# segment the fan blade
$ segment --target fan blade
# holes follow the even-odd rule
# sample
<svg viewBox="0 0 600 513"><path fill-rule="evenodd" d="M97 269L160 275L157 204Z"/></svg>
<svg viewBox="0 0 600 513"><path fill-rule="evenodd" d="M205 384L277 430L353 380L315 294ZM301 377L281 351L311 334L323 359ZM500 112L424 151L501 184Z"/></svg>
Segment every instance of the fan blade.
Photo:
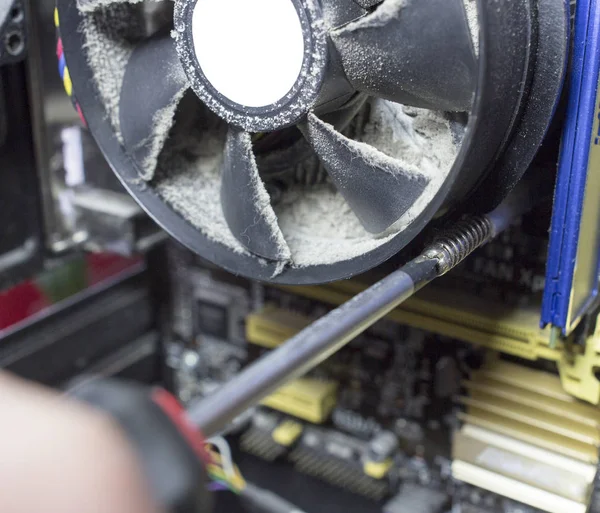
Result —
<svg viewBox="0 0 600 513"><path fill-rule="evenodd" d="M442 111L470 111L476 82L477 64L463 0L384 0L372 13L331 32L333 42L340 54L344 69L350 82L357 89L394 102Z"/></svg>
<svg viewBox="0 0 600 513"><path fill-rule="evenodd" d="M362 7L362 8L367 9L371 8L378 4L382 2L382 0L356 0L354 1Z"/></svg>
<svg viewBox="0 0 600 513"><path fill-rule="evenodd" d="M367 144L354 141L346 137L311 113L308 117L308 126L303 128L306 136L329 173L330 177L366 230L372 233L381 233L401 218L422 194L430 181L428 177L403 168L397 160L384 154Z"/></svg>
<svg viewBox="0 0 600 513"><path fill-rule="evenodd" d="M335 28L348 23L366 14L367 12L363 6L355 0L329 0L322 3L323 17L328 27Z"/></svg>
<svg viewBox="0 0 600 513"><path fill-rule="evenodd" d="M150 180L153 176L159 155L172 127L177 107L184 94L190 88L176 51L175 43L169 35L149 40L136 48L127 63L119 102L121 131L125 147L138 166L140 175L144 180Z"/></svg>
<svg viewBox="0 0 600 513"><path fill-rule="evenodd" d="M251 252L261 257L275 261L290 261L291 255L289 248L277 223L276 215L271 205L269 195L260 177L252 145L251 134L231 127L228 133L227 137L223 167L221 191L221 202L226 220L231 231L238 241Z"/></svg>
<svg viewBox="0 0 600 513"><path fill-rule="evenodd" d="M105 7L111 4L122 3L132 3L131 0L77 0L77 8L82 12L91 12L102 7Z"/></svg>

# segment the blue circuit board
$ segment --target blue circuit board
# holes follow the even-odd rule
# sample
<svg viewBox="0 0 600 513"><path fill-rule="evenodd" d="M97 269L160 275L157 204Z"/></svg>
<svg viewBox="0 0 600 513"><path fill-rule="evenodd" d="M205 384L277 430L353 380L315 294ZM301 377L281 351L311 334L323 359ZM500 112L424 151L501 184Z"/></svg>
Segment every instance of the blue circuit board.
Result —
<svg viewBox="0 0 600 513"><path fill-rule="evenodd" d="M585 314L595 304L597 299L600 256L600 97L598 88L600 61L600 0L578 0L576 8L571 65L568 86L568 106L564 123L551 227L545 291L542 309L542 325L550 324L560 329L565 336L571 333Z"/></svg>

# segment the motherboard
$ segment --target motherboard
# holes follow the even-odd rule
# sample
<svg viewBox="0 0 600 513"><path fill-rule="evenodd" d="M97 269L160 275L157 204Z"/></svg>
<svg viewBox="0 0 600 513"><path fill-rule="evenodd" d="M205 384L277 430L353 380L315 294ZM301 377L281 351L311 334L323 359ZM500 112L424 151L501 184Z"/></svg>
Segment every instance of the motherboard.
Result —
<svg viewBox="0 0 600 513"><path fill-rule="evenodd" d="M274 465L282 465L373 503L372 511L388 513L535 513L581 513L598 510L594 501L600 437L600 395L589 379L598 338L592 322L566 345L552 340L550 330L538 326L544 279L549 205L543 205L433 286L427 288L322 363L316 369L276 391L259 406L239 417L229 429L233 442L242 453ZM175 329L179 342L172 345L171 363L177 374L180 397L186 402L211 393L241 370L362 289L384 269L353 280L314 287L292 287L265 285L236 277L205 264L183 250L175 249L172 255L180 275L175 287Z"/></svg>

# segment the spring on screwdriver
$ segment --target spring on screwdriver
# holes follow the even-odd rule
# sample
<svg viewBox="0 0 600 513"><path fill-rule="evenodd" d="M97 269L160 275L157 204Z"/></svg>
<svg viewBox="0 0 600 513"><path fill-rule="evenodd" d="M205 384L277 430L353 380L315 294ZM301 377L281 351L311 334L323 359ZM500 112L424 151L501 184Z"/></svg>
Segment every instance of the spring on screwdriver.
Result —
<svg viewBox="0 0 600 513"><path fill-rule="evenodd" d="M438 265L437 270L439 275L443 275L458 265L469 255L475 250L488 241L493 236L493 225L489 218L485 216L473 216L460 221L451 228L441 234L436 239L425 251L425 257L438 260Z"/></svg>

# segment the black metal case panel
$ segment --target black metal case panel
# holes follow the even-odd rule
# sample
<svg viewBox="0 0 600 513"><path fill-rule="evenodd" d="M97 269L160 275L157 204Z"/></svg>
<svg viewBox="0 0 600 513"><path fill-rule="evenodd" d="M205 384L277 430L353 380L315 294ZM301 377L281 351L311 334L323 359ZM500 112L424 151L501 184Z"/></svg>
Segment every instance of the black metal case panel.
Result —
<svg viewBox="0 0 600 513"><path fill-rule="evenodd" d="M43 247L42 234L42 222L40 212L40 192L34 153L33 135L27 89L26 70L24 64L0 66L0 234L0 290L32 275L41 268Z"/></svg>

